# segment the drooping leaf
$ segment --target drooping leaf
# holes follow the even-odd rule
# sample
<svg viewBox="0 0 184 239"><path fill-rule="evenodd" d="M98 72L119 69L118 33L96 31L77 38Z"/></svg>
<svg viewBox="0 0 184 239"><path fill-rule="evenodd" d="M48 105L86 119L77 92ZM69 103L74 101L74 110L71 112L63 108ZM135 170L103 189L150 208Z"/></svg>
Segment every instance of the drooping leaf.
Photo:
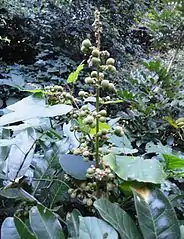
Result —
<svg viewBox="0 0 184 239"><path fill-rule="evenodd" d="M110 239L118 239L118 235L116 231L108 224L102 220L95 217L83 217L79 216L80 223L79 226L79 238L82 239L101 239L105 238Z"/></svg>
<svg viewBox="0 0 184 239"><path fill-rule="evenodd" d="M174 155L163 154L163 156L165 160L166 165L166 169L170 170L175 169L183 169L184 167L184 159L182 159Z"/></svg>
<svg viewBox="0 0 184 239"><path fill-rule="evenodd" d="M110 167L119 177L125 180L134 180L142 182L148 182L152 183L159 184L165 181L166 177L166 175L163 169L161 164L157 160L151 159L145 159L141 157L123 156L116 155L112 154L108 154L103 157L103 159L104 163Z"/></svg>
<svg viewBox="0 0 184 239"><path fill-rule="evenodd" d="M79 212L77 209L75 209L71 212L73 213L69 213L67 214L67 218L66 220L67 226L69 233L72 238L73 239L78 239L79 237L79 216L81 216L80 210Z"/></svg>
<svg viewBox="0 0 184 239"><path fill-rule="evenodd" d="M113 226L119 233L122 239L131 239L135 238L137 239L141 239L142 237L136 226L130 216L122 209L120 207L117 203L111 203L109 200L101 198L102 199L99 199L94 202L94 206L98 211L103 219Z"/></svg>
<svg viewBox="0 0 184 239"><path fill-rule="evenodd" d="M18 109L17 108L15 112L13 112L3 115L0 119L0 126L4 126L5 125L27 120L36 118L40 118L53 117L60 115L64 115L71 111L72 110L72 106L63 104L59 104L51 106L45 105L41 105L37 104L39 105L32 105L25 107L23 105L24 110L21 109L23 108Z"/></svg>
<svg viewBox="0 0 184 239"><path fill-rule="evenodd" d="M133 190L136 209L139 223L142 233L145 239L180 239L180 231L179 224L177 219L176 214L170 202L166 196L158 189L152 190L152 191L146 188L139 189L135 189Z"/></svg>
<svg viewBox="0 0 184 239"><path fill-rule="evenodd" d="M7 217L3 222L1 229L1 239L21 239L16 229L13 217Z"/></svg>
<svg viewBox="0 0 184 239"><path fill-rule="evenodd" d="M33 157L35 145L34 145L37 138L36 134L34 129L30 128L26 130L19 133L15 138L16 142L17 141L16 145L12 145L7 159L6 166L7 171L6 172L8 179L14 181L16 177L17 178L25 175L25 174L30 166Z"/></svg>
<svg viewBox="0 0 184 239"><path fill-rule="evenodd" d="M55 214L45 207L43 205L39 204L39 205L32 207L29 213L30 225L33 231L39 239L63 239L65 238L63 233L62 228L59 221L55 215Z"/></svg>
<svg viewBox="0 0 184 239"><path fill-rule="evenodd" d="M15 216L14 218L14 222L18 233L21 239L37 239L35 235L30 231L25 223L19 218Z"/></svg>
<svg viewBox="0 0 184 239"><path fill-rule="evenodd" d="M82 156L71 155L67 154L64 154L60 156L59 161L61 166L66 173L75 178L81 180L85 180L86 178L86 174L87 170L91 165L95 165L95 162L91 161L85 161Z"/></svg>
<svg viewBox="0 0 184 239"><path fill-rule="evenodd" d="M165 116L163 119L167 121L170 125L177 129L178 128L180 128L178 126L170 116Z"/></svg>
<svg viewBox="0 0 184 239"><path fill-rule="evenodd" d="M67 80L67 83L75 83L77 81L79 73L83 70L84 66L84 64L80 64L74 72L70 73L70 74Z"/></svg>

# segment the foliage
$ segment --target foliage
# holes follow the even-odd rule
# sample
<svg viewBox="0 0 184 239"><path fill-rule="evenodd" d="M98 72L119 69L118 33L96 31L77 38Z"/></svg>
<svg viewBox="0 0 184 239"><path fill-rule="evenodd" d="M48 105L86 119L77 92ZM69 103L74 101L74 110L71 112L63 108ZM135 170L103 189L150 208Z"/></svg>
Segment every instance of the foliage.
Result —
<svg viewBox="0 0 184 239"><path fill-rule="evenodd" d="M21 100L14 99L9 103L10 91L6 96L1 110L3 115L0 119L0 176L2 204L10 211L1 227L1 238L133 238L181 238L184 226L179 226L183 216L183 156L182 152L183 138L183 79L182 74L177 73L177 64L174 62L180 49L176 47L176 53L171 61L161 61L163 55L144 60L139 65L136 61L137 56L144 56L146 50L151 52L150 39L165 31L162 25L169 19L178 35L180 31L175 26L177 19L182 26L182 9L169 13L170 2L161 1L155 8L151 0L149 4L139 0L134 4L129 1L108 1L83 1L77 4L73 1L66 2L54 1L32 1L30 8L17 1L16 7L11 6L11 2L5 3L2 13L4 22L0 27L4 29L0 44L3 52L7 46L11 53L17 48L19 31L22 30L21 38L23 50L34 49L34 54L29 56L33 65L15 65L8 68L5 63L1 70L2 84L16 87L18 94L22 94ZM100 12L95 10L94 33L90 40L84 38L93 32L91 27L94 9L99 3L103 22L100 21ZM170 37L165 48L158 48L165 51L177 44ZM116 66L129 69L134 64L131 71L117 73ZM153 22L144 25L145 29L139 28L145 17ZM7 57L4 53L3 60L7 62L10 60L17 61L13 56ZM13 27L12 22L18 23L18 33ZM132 61L127 61L128 51L132 56ZM79 47L86 60L82 61ZM38 84L30 87L28 82L34 82ZM116 62L109 52L117 57ZM165 40L161 37L156 44ZM13 209L9 210L9 205L13 205ZM162 9L164 3L168 8ZM78 19L74 25L73 19ZM29 41L26 35L27 30Z"/></svg>

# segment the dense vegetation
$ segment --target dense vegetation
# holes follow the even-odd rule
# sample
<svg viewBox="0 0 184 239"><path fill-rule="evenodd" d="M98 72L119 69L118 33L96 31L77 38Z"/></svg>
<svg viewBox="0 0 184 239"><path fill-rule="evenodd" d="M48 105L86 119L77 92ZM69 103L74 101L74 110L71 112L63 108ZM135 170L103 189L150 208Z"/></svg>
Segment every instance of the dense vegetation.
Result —
<svg viewBox="0 0 184 239"><path fill-rule="evenodd" d="M184 238L184 189L183 185L184 171L184 156L183 152L184 140L184 99L183 95L184 63L184 2L180 0L171 1L167 0L146 1L142 0L119 0L115 1L97 0L64 1L58 0L11 1L3 0L0 7L0 96L0 185L0 198L1 238L6 239L87 238L114 238L177 239Z"/></svg>

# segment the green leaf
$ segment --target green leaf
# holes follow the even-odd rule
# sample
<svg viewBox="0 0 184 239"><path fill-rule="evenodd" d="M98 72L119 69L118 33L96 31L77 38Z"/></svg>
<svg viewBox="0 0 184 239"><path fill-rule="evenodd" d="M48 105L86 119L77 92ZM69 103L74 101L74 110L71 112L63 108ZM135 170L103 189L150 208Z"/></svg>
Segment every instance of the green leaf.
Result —
<svg viewBox="0 0 184 239"><path fill-rule="evenodd" d="M32 229L39 239L63 239L65 238L63 233L62 228L59 221L55 215L55 214L45 207L43 205L39 204L39 205L32 207L29 213L30 223Z"/></svg>
<svg viewBox="0 0 184 239"><path fill-rule="evenodd" d="M13 217L7 217L3 222L2 226L1 227L1 239L21 239L16 229Z"/></svg>
<svg viewBox="0 0 184 239"><path fill-rule="evenodd" d="M166 165L166 169L170 170L175 169L183 169L184 167L184 159L182 159L174 155L163 154L163 158L165 159Z"/></svg>
<svg viewBox="0 0 184 239"><path fill-rule="evenodd" d="M17 231L18 232L21 239L36 239L36 236L31 233L26 224L19 218L15 216L14 219L14 221Z"/></svg>
<svg viewBox="0 0 184 239"><path fill-rule="evenodd" d="M102 199L99 199L94 202L94 206L98 211L103 219L113 226L119 233L122 239L132 239L136 238L137 239L141 239L142 237L139 232L136 226L130 216L122 209L120 207L117 203L111 203L109 200L101 198Z"/></svg>
<svg viewBox="0 0 184 239"><path fill-rule="evenodd" d="M177 219L176 214L170 202L166 196L158 189L151 191L145 187L141 189L134 189L133 191L136 209L140 228L145 239L180 239L180 232L179 223Z"/></svg>
<svg viewBox="0 0 184 239"><path fill-rule="evenodd" d="M146 153L155 153L159 155L166 154L170 154L172 151L171 147L170 147L167 145L163 146L161 142L159 142L156 144L152 143L154 142L150 142L146 144Z"/></svg>
<svg viewBox="0 0 184 239"><path fill-rule="evenodd" d="M109 154L103 157L103 159L104 163L110 167L119 177L125 180L135 180L141 182L148 182L152 183L159 184L164 182L166 178L166 174L163 170L162 165L157 160L151 159L145 159L141 157L124 156L120 156L112 154Z"/></svg>
<svg viewBox="0 0 184 239"><path fill-rule="evenodd" d="M3 115L0 119L0 126L4 126L5 125L15 123L20 121L24 121L30 119L37 118L54 117L60 115L64 115L71 111L72 110L72 106L63 104L59 104L51 106L45 105L41 105L37 104L39 105L21 106L23 108L18 108L18 110L16 106L16 111Z"/></svg>
<svg viewBox="0 0 184 239"><path fill-rule="evenodd" d="M70 74L67 80L67 83L75 83L77 81L79 73L83 70L84 66L84 64L80 64L74 72L70 73Z"/></svg>
<svg viewBox="0 0 184 239"><path fill-rule="evenodd" d="M165 116L163 119L167 121L170 125L177 129L178 128L180 128L178 126L170 116Z"/></svg>
<svg viewBox="0 0 184 239"><path fill-rule="evenodd" d="M108 224L102 220L95 217L81 217L80 215L79 220L80 220L79 231L79 238L82 239L101 239L105 238L110 239L118 239L118 235L116 231Z"/></svg>
<svg viewBox="0 0 184 239"><path fill-rule="evenodd" d="M67 228L71 237L73 238L71 239L78 239L79 237L79 216L81 216L80 210L79 212L77 209L75 209L71 212L73 213L68 213L67 216L67 221L66 219L67 227Z"/></svg>

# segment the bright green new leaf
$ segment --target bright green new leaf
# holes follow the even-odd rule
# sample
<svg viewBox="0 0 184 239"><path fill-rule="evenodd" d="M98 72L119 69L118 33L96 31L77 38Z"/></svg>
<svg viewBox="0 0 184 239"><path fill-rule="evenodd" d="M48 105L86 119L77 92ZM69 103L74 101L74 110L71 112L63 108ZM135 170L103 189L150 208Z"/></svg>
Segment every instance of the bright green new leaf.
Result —
<svg viewBox="0 0 184 239"><path fill-rule="evenodd" d="M16 229L13 217L7 217L3 222L1 228L1 234L0 238L3 239L21 239Z"/></svg>
<svg viewBox="0 0 184 239"><path fill-rule="evenodd" d="M163 158L165 159L166 165L166 169L170 170L175 169L183 169L184 167L184 159L182 159L174 155L163 154Z"/></svg>
<svg viewBox="0 0 184 239"><path fill-rule="evenodd" d="M104 129L109 130L112 128L106 123L99 122L99 131L103 130ZM92 128L90 131L90 135L91 133L92 135L96 134L96 128Z"/></svg>
<svg viewBox="0 0 184 239"><path fill-rule="evenodd" d="M142 237L136 226L130 216L122 209L120 207L117 203L112 203L108 200L104 198L100 198L102 199L99 199L94 202L94 206L98 211L103 219L113 226L119 233L122 239L141 239Z"/></svg>
<svg viewBox="0 0 184 239"><path fill-rule="evenodd" d="M180 239L180 229L176 214L170 202L166 196L158 189L151 191L146 188L141 188L133 190L134 197L137 214L140 228L145 239Z"/></svg>
<svg viewBox="0 0 184 239"><path fill-rule="evenodd" d="M70 74L67 80L67 83L75 83L77 81L79 73L83 70L84 66L84 64L80 64L74 72L70 73Z"/></svg>
<svg viewBox="0 0 184 239"><path fill-rule="evenodd" d="M116 155L112 154L107 154L109 155L104 156L103 160L105 164L109 166L119 177L125 180L135 180L141 182L148 182L152 183L159 184L164 182L166 178L166 174L163 170L162 165L157 160L151 159L145 159L141 157L123 156Z"/></svg>

